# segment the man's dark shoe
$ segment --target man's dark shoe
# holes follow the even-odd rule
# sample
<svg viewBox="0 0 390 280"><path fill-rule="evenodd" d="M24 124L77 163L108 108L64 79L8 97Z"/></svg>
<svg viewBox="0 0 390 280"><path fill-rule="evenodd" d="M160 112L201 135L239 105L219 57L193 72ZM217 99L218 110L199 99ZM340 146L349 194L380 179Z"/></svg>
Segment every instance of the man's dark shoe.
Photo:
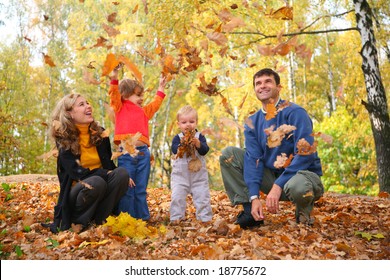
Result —
<svg viewBox="0 0 390 280"><path fill-rule="evenodd" d="M310 216L311 208L299 209L297 206L295 213L296 222L299 223L311 226L312 225L314 224L314 218Z"/></svg>
<svg viewBox="0 0 390 280"><path fill-rule="evenodd" d="M246 229L262 225L265 222L262 220L258 221L254 220L253 216L249 213L244 212L246 211L241 211L243 212L240 212L235 223L239 225L242 229Z"/></svg>

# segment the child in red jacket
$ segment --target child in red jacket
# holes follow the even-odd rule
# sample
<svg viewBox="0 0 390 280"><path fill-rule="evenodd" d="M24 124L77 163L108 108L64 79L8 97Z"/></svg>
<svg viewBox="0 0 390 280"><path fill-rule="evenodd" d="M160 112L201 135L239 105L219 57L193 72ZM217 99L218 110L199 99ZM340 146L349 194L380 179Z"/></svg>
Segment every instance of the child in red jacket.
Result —
<svg viewBox="0 0 390 280"><path fill-rule="evenodd" d="M120 201L118 207L119 212L128 212L132 217L144 220L150 220L150 215L146 199L147 193L146 189L148 184L150 170L150 156L149 145L150 147L148 122L159 109L165 96L164 91L167 82L165 77L160 78L158 90L153 100L148 104L143 107L144 93L144 87L136 81L126 78L122 80L118 83L118 69L113 69L109 91L110 101L110 105L113 109L115 113L115 125L114 142L118 144L123 154L118 159L118 166L124 167L129 173L131 179L127 192ZM139 134L141 136L134 142L137 154L129 154L124 147L124 141Z"/></svg>

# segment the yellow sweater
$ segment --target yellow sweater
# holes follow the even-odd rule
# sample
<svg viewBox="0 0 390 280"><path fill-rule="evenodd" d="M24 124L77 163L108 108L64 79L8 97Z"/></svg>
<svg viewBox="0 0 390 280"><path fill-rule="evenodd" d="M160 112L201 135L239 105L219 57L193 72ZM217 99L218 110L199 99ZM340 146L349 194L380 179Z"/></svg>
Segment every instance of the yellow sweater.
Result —
<svg viewBox="0 0 390 280"><path fill-rule="evenodd" d="M90 138L89 131L89 126L88 124L86 125L76 125L80 132L79 138L80 149L81 157L80 155L81 166L85 168L89 168L91 170L96 168L100 168L102 167L101 162L99 156L97 152L96 146L90 144L89 142Z"/></svg>

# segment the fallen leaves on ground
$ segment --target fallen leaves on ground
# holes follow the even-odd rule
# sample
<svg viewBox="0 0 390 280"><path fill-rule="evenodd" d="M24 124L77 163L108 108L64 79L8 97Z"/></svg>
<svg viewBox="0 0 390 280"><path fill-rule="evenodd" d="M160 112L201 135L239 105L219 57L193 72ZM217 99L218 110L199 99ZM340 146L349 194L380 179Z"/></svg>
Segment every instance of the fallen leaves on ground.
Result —
<svg viewBox="0 0 390 280"><path fill-rule="evenodd" d="M241 211L240 207L232 207L224 191L211 191L213 215L213 220L207 224L195 220L195 210L190 197L188 198L187 219L179 224L169 224L170 189L164 188L149 188L148 200L152 218L148 225L154 228L165 227L163 234L152 234L142 239L137 239L115 233L106 226L94 226L80 233L69 230L54 234L39 224L53 218L53 207L60 191L57 180L19 181L15 183L3 183L0 192L0 259L83 260L127 259L144 260L171 259L260 259L273 260L277 259L333 260L356 259L390 259L389 235L390 224L389 213L390 199L385 197L354 196L331 193L326 193L316 204L314 211L315 222L311 227L295 223L293 203L281 202L280 214L271 214L267 212L264 226L248 230L242 230L234 222L236 215Z"/></svg>

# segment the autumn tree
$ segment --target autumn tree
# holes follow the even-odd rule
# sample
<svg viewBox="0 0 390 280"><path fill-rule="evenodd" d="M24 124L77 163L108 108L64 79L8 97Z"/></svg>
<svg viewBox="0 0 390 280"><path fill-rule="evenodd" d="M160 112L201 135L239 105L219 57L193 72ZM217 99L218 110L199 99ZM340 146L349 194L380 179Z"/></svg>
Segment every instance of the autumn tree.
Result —
<svg viewBox="0 0 390 280"><path fill-rule="evenodd" d="M385 90L382 81L381 74L378 63L378 55L375 35L373 29L373 17L371 9L366 0L354 0L357 26L361 35L362 45L361 55L363 60L362 67L364 75L367 92L367 102L361 100L370 115L371 126L375 142L377 160L378 176L380 190L390 193L390 123L387 100Z"/></svg>

